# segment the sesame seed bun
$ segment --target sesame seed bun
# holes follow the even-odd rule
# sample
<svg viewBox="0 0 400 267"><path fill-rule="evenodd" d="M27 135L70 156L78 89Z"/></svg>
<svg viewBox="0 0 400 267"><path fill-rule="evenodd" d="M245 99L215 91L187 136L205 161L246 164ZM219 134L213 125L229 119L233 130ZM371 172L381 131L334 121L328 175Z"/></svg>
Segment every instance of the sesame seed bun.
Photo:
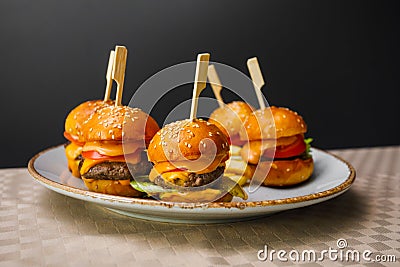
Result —
<svg viewBox="0 0 400 267"><path fill-rule="evenodd" d="M84 131L83 135L86 141L102 141L113 140L120 141L124 138L124 141L137 141L145 139L146 140L150 140L159 128L155 120L150 116L138 108L133 108L126 106L116 106L105 106L89 116L86 121L83 122L84 126Z"/></svg>
<svg viewBox="0 0 400 267"><path fill-rule="evenodd" d="M248 164L250 169L251 167L254 176L264 180L263 185L267 186L278 187L282 187L295 185L303 182L309 179L313 173L314 165L313 159L311 157L306 159L298 158L291 160L274 160L271 166L271 161L262 161L257 165Z"/></svg>
<svg viewBox="0 0 400 267"><path fill-rule="evenodd" d="M93 100L82 103L73 109L67 116L65 123L65 132L77 138L77 140L81 142L85 141L83 135L83 125L87 118L93 114L98 110L106 106L113 105L114 103L113 101Z"/></svg>
<svg viewBox="0 0 400 267"><path fill-rule="evenodd" d="M242 127L244 122L249 115L253 113L254 109L253 107L246 103L241 101L235 101L225 105L222 107L216 109L210 116L209 121L215 124L224 132L228 134L231 138L239 133Z"/></svg>
<svg viewBox="0 0 400 267"><path fill-rule="evenodd" d="M265 139L276 139L283 137L293 136L299 134L304 134L307 130L307 125L301 116L296 112L292 111L287 108L277 107L273 106L262 110L258 110L251 114L245 121L243 130L240 133L241 139L251 141Z"/></svg>
<svg viewBox="0 0 400 267"><path fill-rule="evenodd" d="M148 157L150 161L156 164L162 162L169 162L191 160L195 160L201 157L214 158L219 161L223 158L229 157L229 146L227 138L216 125L200 119L195 119L194 121L186 120L179 121L166 125L165 127L158 131L151 141L148 148ZM213 143L215 144L216 150L212 149Z"/></svg>

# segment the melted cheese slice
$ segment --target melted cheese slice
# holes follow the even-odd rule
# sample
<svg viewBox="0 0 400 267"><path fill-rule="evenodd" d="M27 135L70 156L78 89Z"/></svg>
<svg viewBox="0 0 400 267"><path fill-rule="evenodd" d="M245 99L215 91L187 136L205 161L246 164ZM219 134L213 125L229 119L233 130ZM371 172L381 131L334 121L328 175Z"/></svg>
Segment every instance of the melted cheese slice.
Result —
<svg viewBox="0 0 400 267"><path fill-rule="evenodd" d="M83 151L96 151L101 154L103 155L112 156L118 156L135 152L139 148L144 147L144 142L133 142L125 143L123 146L121 141L94 141L92 142L86 142L84 146L83 147Z"/></svg>
<svg viewBox="0 0 400 267"><path fill-rule="evenodd" d="M65 151L67 159L69 169L71 170L73 176L78 177L80 177L80 174L78 168L80 160L75 160L82 152L82 146L80 146L72 142L65 147Z"/></svg>
<svg viewBox="0 0 400 267"><path fill-rule="evenodd" d="M149 175L149 180L152 182L154 182L156 177L160 175L165 181L170 182L179 186L183 186L185 181L187 181L189 177L189 172L181 171L171 171L162 173L158 172L156 168L154 167L153 167Z"/></svg>
<svg viewBox="0 0 400 267"><path fill-rule="evenodd" d="M149 180L154 183L155 178L160 175L166 181L174 184L180 186L184 186L184 184L189 178L190 171L180 171L176 170L176 166L164 168L160 171L158 170L162 168L157 168L158 163L152 169L149 175ZM210 167L206 169L206 172L201 172L204 173L208 173L213 171L218 167L225 167L225 163L221 163L215 167ZM165 166L167 166L166 163Z"/></svg>
<svg viewBox="0 0 400 267"><path fill-rule="evenodd" d="M124 158L112 159L91 159L85 158L83 162L82 166L80 170L80 174L82 175L89 171L89 169L96 165L100 163L109 161L116 162L124 162L128 163L135 164L139 163L141 160L141 151L136 151L138 152L129 155Z"/></svg>
<svg viewBox="0 0 400 267"><path fill-rule="evenodd" d="M80 146L72 142L66 146L65 149L66 156L68 160L75 160L80 154L81 156L82 150L82 146Z"/></svg>

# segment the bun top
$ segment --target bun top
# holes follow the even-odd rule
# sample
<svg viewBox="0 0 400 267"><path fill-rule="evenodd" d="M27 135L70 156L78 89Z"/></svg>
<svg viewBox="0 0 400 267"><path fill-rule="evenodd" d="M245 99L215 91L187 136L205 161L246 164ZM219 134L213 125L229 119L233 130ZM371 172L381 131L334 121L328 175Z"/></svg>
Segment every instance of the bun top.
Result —
<svg viewBox="0 0 400 267"><path fill-rule="evenodd" d="M254 111L253 107L246 103L241 101L235 101L225 105L221 107L214 110L210 117L209 121L217 125L217 126L231 137L238 134L243 126L243 124L247 117Z"/></svg>
<svg viewBox="0 0 400 267"><path fill-rule="evenodd" d="M251 114L244 123L244 129L239 133L242 140L251 140L271 139L292 136L299 134L304 134L307 130L307 125L301 116L297 113L287 108L272 106L263 110L258 110Z"/></svg>
<svg viewBox="0 0 400 267"><path fill-rule="evenodd" d="M73 109L67 116L65 123L65 131L69 134L78 138L78 141L84 141L83 132L82 128L84 123L89 116L93 114L98 110L106 106L114 105L114 101L93 100L82 103Z"/></svg>
<svg viewBox="0 0 400 267"><path fill-rule="evenodd" d="M159 129L158 125L152 117L141 110L137 108L133 108L126 106L119 106L109 105L97 110L87 118L84 122L83 136L87 142L94 141L109 141L113 140L118 141L124 140L125 141L135 141L146 140L146 144L150 140Z"/></svg>
<svg viewBox="0 0 400 267"><path fill-rule="evenodd" d="M216 125L201 119L196 119L192 121L188 119L171 123L158 131L151 141L148 148L148 154L149 160L155 163L192 160L196 160L203 157L208 159L213 158L215 162L217 160L228 159L229 155L229 146L227 138Z"/></svg>

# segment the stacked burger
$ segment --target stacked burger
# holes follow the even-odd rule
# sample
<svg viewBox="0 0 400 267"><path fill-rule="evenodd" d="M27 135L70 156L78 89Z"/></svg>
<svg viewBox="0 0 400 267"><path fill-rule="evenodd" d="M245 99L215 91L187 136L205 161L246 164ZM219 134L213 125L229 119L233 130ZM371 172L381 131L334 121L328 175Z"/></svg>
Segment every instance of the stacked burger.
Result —
<svg viewBox="0 0 400 267"><path fill-rule="evenodd" d="M66 153L69 167L74 175L82 178L88 188L92 191L103 193L126 196L140 196L143 192L139 192L130 186L130 182L134 179L133 175L140 175L147 174L150 170L152 166L148 161L145 149L150 140L159 128L154 119L139 109L125 106L118 106L112 105L112 102L94 101L90 101L82 104L72 111L68 116L66 120L67 129L75 130L76 135L71 135L71 131L65 133L65 135L71 142L66 148Z"/></svg>
<svg viewBox="0 0 400 267"><path fill-rule="evenodd" d="M79 171L86 186L92 191L110 194L128 196L139 196L143 194L130 186L130 182L133 180L135 175L141 175L148 174L152 165L148 162L145 150L148 143L159 128L155 120L141 110L136 108L132 108L125 106L108 106L96 111L86 122L83 133L85 141L82 151L83 160L79 163Z"/></svg>
<svg viewBox="0 0 400 267"><path fill-rule="evenodd" d="M286 108L272 106L267 108L256 111L248 117L244 124L244 130L240 132L242 139L248 140L241 152L242 157L254 171L254 179L262 180L264 186L291 186L305 181L311 177L314 165L312 157L310 153L310 145L311 139L305 139L304 135L307 131L307 126L304 120L298 113Z"/></svg>
<svg viewBox="0 0 400 267"><path fill-rule="evenodd" d="M164 188L179 189L175 191L162 192L159 196L163 200L181 202L231 201L234 195L246 199L247 196L238 184L223 176L226 164L229 157L229 146L227 138L216 125L201 119L188 120L190 119L172 123L167 125L159 131L150 142L148 150L148 158L154 165L149 176L149 180L155 184Z"/></svg>

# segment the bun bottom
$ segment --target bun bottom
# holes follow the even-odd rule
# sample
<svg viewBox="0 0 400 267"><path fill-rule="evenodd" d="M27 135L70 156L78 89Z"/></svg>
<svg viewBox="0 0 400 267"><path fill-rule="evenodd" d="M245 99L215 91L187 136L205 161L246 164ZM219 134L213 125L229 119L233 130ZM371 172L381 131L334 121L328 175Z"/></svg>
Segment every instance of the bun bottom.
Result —
<svg viewBox="0 0 400 267"><path fill-rule="evenodd" d="M314 167L314 163L311 157L305 160L298 158L291 160L281 160L273 161L271 166L271 161L262 161L257 165L249 165L253 172L253 177L259 177L259 179L264 179L263 184L264 186L277 187L282 187L295 185L303 182L309 179L313 173Z"/></svg>
<svg viewBox="0 0 400 267"><path fill-rule="evenodd" d="M139 197L143 196L143 193L134 189L130 184L128 180L119 181L117 180L103 180L91 179L83 178L82 176L82 179L89 190L94 192L107 194L114 195L130 197Z"/></svg>

